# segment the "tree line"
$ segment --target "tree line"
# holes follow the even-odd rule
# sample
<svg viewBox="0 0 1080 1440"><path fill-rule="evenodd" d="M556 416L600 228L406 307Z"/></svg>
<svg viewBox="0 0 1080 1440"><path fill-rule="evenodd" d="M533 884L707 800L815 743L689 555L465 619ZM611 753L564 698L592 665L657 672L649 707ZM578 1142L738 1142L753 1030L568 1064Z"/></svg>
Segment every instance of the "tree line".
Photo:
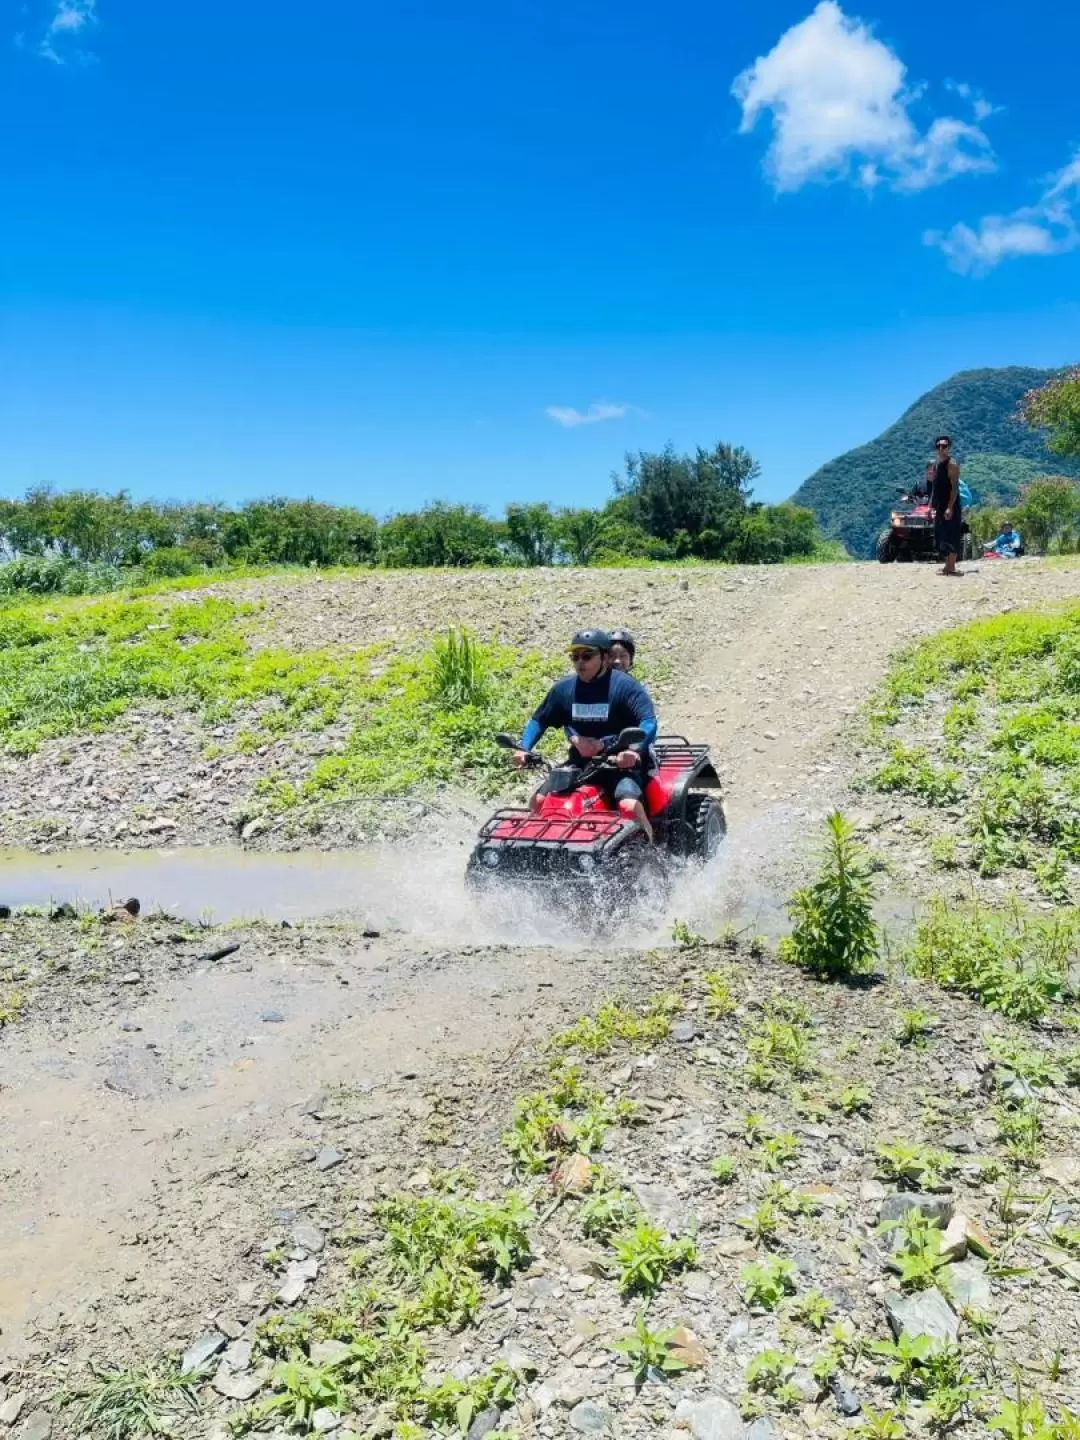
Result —
<svg viewBox="0 0 1080 1440"><path fill-rule="evenodd" d="M823 543L813 512L791 504L767 505L752 500L752 483L760 473L756 460L743 448L720 444L688 455L673 450L627 455L623 472L613 476L614 495L599 509L555 507L545 503L509 504L499 519L476 506L438 502L380 521L363 509L317 501L267 498L241 504L136 502L125 492L29 490L22 499L0 500L0 590L106 588L110 573L122 577L136 571L148 578L183 576L208 568L249 565L428 567L602 565L689 558L770 564L815 555Z"/></svg>

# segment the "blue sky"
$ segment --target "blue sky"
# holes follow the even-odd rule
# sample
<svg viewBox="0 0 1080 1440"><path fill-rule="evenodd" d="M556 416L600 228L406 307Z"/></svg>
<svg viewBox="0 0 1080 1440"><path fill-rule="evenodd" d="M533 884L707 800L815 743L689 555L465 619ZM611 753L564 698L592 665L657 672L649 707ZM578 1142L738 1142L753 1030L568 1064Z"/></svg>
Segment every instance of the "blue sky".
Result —
<svg viewBox="0 0 1080 1440"><path fill-rule="evenodd" d="M734 441L762 460L761 498L786 496L823 460L876 434L923 391L958 368L1013 363L1056 365L1080 359L1080 108L1075 85L1080 9L1062 5L1052 19L1012 0L869 0L859 7L761 0L756 8L683 0L475 0L466 8L403 0L393 6L326 0L302 13L275 0L190 1L175 8L123 0L0 0L0 306L0 493L19 494L28 484L85 485L176 498L312 493L386 512L435 499L598 503L626 449Z"/></svg>

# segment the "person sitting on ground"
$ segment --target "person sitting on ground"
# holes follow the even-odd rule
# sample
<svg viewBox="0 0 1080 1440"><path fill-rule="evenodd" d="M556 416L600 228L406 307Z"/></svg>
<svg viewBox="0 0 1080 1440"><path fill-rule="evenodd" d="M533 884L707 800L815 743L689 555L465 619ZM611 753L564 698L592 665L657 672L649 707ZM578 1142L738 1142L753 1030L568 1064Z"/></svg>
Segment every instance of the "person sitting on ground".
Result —
<svg viewBox="0 0 1080 1440"><path fill-rule="evenodd" d="M575 673L554 684L525 727L513 761L518 768L526 764L528 754L548 729L565 727L570 739L569 767L581 769L590 761L603 756L613 756L614 766L597 771L594 782L608 790L620 811L637 822L651 842L654 834L642 800L652 762L649 749L657 730L655 710L647 690L629 674L611 667L612 636L596 628L576 632L569 647ZM618 736L626 728L640 728L646 735L639 746L618 751Z"/></svg>
<svg viewBox="0 0 1080 1440"><path fill-rule="evenodd" d="M611 644L611 667L629 674L633 669L636 651L636 642L632 633L626 629L618 628L610 632Z"/></svg>
<svg viewBox="0 0 1080 1440"><path fill-rule="evenodd" d="M1016 558L1022 552L1022 542L1020 534L1010 522L1006 522L1001 534L991 543L985 547L988 551L992 551L1005 558Z"/></svg>

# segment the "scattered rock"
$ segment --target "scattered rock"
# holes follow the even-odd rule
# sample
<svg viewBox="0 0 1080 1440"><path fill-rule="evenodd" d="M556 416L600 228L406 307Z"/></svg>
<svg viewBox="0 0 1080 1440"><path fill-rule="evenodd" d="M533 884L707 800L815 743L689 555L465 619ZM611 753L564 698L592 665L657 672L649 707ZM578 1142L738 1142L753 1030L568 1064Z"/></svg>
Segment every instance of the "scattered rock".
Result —
<svg viewBox="0 0 1080 1440"><path fill-rule="evenodd" d="M184 1373L196 1372L204 1368L212 1358L224 1350L228 1342L227 1337L218 1331L212 1331L205 1334L195 1341L182 1356L181 1369Z"/></svg>
<svg viewBox="0 0 1080 1440"><path fill-rule="evenodd" d="M917 1209L940 1227L946 1226L952 1217L954 1208L952 1198L913 1193L895 1192L886 1196L879 1211L879 1225L900 1223L909 1211Z"/></svg>
<svg viewBox="0 0 1080 1440"><path fill-rule="evenodd" d="M329 1102L329 1097L326 1091L319 1091L305 1102L301 1107L301 1114L319 1119L327 1109Z"/></svg>
<svg viewBox="0 0 1080 1440"><path fill-rule="evenodd" d="M746 1440L777 1440L778 1433L774 1424L768 1417L763 1416L755 1419L746 1432Z"/></svg>
<svg viewBox="0 0 1080 1440"><path fill-rule="evenodd" d="M251 1365L253 1346L251 1341L238 1339L232 1342L222 1355L222 1363L236 1373L248 1369Z"/></svg>
<svg viewBox="0 0 1080 1440"><path fill-rule="evenodd" d="M351 1347L344 1342L332 1339L315 1342L311 1347L310 1356L312 1364L318 1367L326 1366L334 1367L349 1359L352 1354Z"/></svg>
<svg viewBox="0 0 1080 1440"><path fill-rule="evenodd" d="M638 1202L650 1220L673 1235L677 1235L688 1229L689 1219L686 1206L673 1189L659 1184L641 1183L634 1186L634 1192Z"/></svg>
<svg viewBox="0 0 1080 1440"><path fill-rule="evenodd" d="M300 1222L292 1228L291 1237L294 1244L312 1254L320 1254L325 1246L325 1237L323 1232L315 1225L309 1222Z"/></svg>
<svg viewBox="0 0 1080 1440"><path fill-rule="evenodd" d="M588 1158L581 1154L574 1154L563 1160L555 1169L551 1177L552 1188L564 1194L579 1196L585 1194L590 1188L592 1183L593 1167Z"/></svg>
<svg viewBox="0 0 1080 1440"><path fill-rule="evenodd" d="M850 1386L842 1377L834 1376L831 1382L831 1391L838 1410L843 1415L849 1417L859 1414L861 1410L861 1400Z"/></svg>
<svg viewBox="0 0 1080 1440"><path fill-rule="evenodd" d="M30 1414L20 1433L19 1440L50 1440L53 1424L53 1419L46 1411L38 1410Z"/></svg>
<svg viewBox="0 0 1080 1440"><path fill-rule="evenodd" d="M958 1317L937 1289L931 1289L907 1297L890 1292L884 1300L891 1328L898 1338L902 1333L914 1339L923 1334L940 1345L955 1344L958 1338L959 1324Z"/></svg>
<svg viewBox="0 0 1080 1440"><path fill-rule="evenodd" d="M1041 1165L1041 1173L1047 1178L1064 1187L1069 1188L1080 1186L1080 1158L1065 1156L1061 1156L1046 1160Z"/></svg>
<svg viewBox="0 0 1080 1440"><path fill-rule="evenodd" d="M324 1434L332 1432L342 1424L342 1416L329 1407L323 1407L314 1411L311 1420L312 1431L317 1434Z"/></svg>
<svg viewBox="0 0 1080 1440"><path fill-rule="evenodd" d="M254 1374L237 1374L223 1365L219 1369L212 1382L213 1389L224 1398L243 1403L250 1401L262 1388L263 1380Z"/></svg>
<svg viewBox="0 0 1080 1440"><path fill-rule="evenodd" d="M969 1222L963 1214L955 1214L946 1227L941 1242L941 1253L948 1260L954 1262L963 1260L967 1252L967 1229Z"/></svg>
<svg viewBox="0 0 1080 1440"><path fill-rule="evenodd" d="M497 1406L489 1406L478 1414L471 1423L466 1434L466 1440L482 1440L493 1430L497 1428L501 1417L501 1413Z"/></svg>
<svg viewBox="0 0 1080 1440"><path fill-rule="evenodd" d="M569 1422L572 1428L580 1433L600 1433L610 1428L610 1413L593 1402L584 1399L570 1411Z"/></svg>
<svg viewBox="0 0 1080 1440"><path fill-rule="evenodd" d="M691 1043L698 1036L698 1028L692 1020L681 1020L671 1027L671 1040L681 1044Z"/></svg>
<svg viewBox="0 0 1080 1440"><path fill-rule="evenodd" d="M688 1368L700 1368L706 1365L708 1357L700 1339L692 1330L685 1326L680 1326L673 1331L669 1339L669 1348L673 1356L682 1362Z"/></svg>
<svg viewBox="0 0 1080 1440"><path fill-rule="evenodd" d="M500 1358L512 1371L528 1379L535 1377L538 1372L539 1367L532 1355L519 1343L511 1338L504 1342L501 1353Z"/></svg>
<svg viewBox="0 0 1080 1440"><path fill-rule="evenodd" d="M285 1016L280 1010L269 1010L262 1013L260 1017L263 1023L272 1024L280 1024L285 1022Z"/></svg>
<svg viewBox="0 0 1080 1440"><path fill-rule="evenodd" d="M129 985L141 983L142 977L141 972L133 970L119 977L119 984Z"/></svg>
<svg viewBox="0 0 1080 1440"><path fill-rule="evenodd" d="M946 1273L953 1301L959 1310L972 1310L978 1312L990 1312L993 1308L992 1291L985 1264L980 1260L972 1259L950 1267Z"/></svg>
<svg viewBox="0 0 1080 1440"><path fill-rule="evenodd" d="M25 1392L15 1392L6 1399L0 1407L0 1424L12 1426L17 1422L28 1397Z"/></svg>
<svg viewBox="0 0 1080 1440"><path fill-rule="evenodd" d="M333 1146L324 1146L318 1150L314 1157L316 1166L319 1171L327 1171L335 1167L344 1161L345 1155Z"/></svg>
<svg viewBox="0 0 1080 1440"><path fill-rule="evenodd" d="M737 1407L726 1396L712 1396L700 1401L683 1400L676 1406L675 1419L687 1421L695 1440L745 1440L746 1428Z"/></svg>
<svg viewBox="0 0 1080 1440"><path fill-rule="evenodd" d="M559 1256L565 1266L574 1274L584 1274L599 1278L607 1274L608 1267L602 1256L597 1252L587 1247L571 1242L566 1242L559 1246Z"/></svg>

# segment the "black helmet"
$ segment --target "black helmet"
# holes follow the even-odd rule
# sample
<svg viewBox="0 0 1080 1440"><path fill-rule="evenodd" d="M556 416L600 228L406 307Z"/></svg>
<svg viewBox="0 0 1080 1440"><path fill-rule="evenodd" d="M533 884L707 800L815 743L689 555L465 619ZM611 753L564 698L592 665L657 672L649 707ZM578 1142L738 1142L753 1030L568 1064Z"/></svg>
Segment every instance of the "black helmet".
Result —
<svg viewBox="0 0 1080 1440"><path fill-rule="evenodd" d="M595 650L604 653L610 652L612 639L608 632L598 629L583 629L574 634L570 643L570 650L579 648Z"/></svg>
<svg viewBox="0 0 1080 1440"><path fill-rule="evenodd" d="M619 628L610 632L610 637L612 644L618 643L626 649L632 660L636 655L636 639L629 630Z"/></svg>

